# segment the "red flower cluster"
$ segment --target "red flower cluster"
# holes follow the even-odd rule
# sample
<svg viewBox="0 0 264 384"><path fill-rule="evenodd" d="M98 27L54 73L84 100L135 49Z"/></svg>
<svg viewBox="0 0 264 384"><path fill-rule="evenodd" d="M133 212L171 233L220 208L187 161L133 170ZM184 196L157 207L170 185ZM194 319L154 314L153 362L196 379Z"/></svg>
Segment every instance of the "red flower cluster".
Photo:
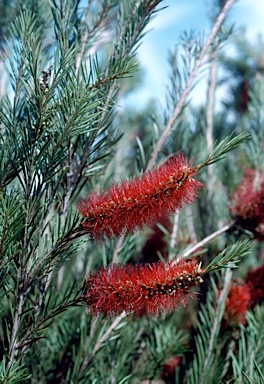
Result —
<svg viewBox="0 0 264 384"><path fill-rule="evenodd" d="M228 324L235 325L239 323L246 324L246 317L245 319L246 311L255 306L264 302L264 265L259 267L251 270L247 274L244 284L238 284L234 282L232 283L226 303L225 315L225 319Z"/></svg>
<svg viewBox="0 0 264 384"><path fill-rule="evenodd" d="M246 319L245 317L247 309L248 311L250 300L250 290L248 284L239 285L235 283L232 283L228 296L226 300L225 317L227 323L231 325L240 323L246 325Z"/></svg>
<svg viewBox="0 0 264 384"><path fill-rule="evenodd" d="M264 173L257 170L247 169L244 174L243 178L232 198L232 204L231 211L233 211L237 217L238 223L244 228L250 230L254 234L256 238L260 240L264 240Z"/></svg>
<svg viewBox="0 0 264 384"><path fill-rule="evenodd" d="M250 270L247 275L245 280L248 285L249 286L251 299L250 300L250 306L253 307L258 304L260 304L264 302L264 265L260 266L260 267Z"/></svg>
<svg viewBox="0 0 264 384"><path fill-rule="evenodd" d="M179 263L171 262L166 265L161 262L150 264L133 266L129 265L120 266L116 265L111 266L107 269L103 268L96 273L90 275L86 282L86 289L83 297L88 306L89 310L93 313L97 313L101 312L105 315L110 314L119 314L124 311L128 313L133 313L137 316L145 315L157 315L162 311L166 312L187 303L186 298L187 295L191 296L190 292L190 288L201 283L202 279L200 275L202 271L198 269L198 262L194 259L189 261L179 260Z"/></svg>
<svg viewBox="0 0 264 384"><path fill-rule="evenodd" d="M180 367L182 359L181 358L181 357L176 356L168 359L167 359L163 365L161 373L161 379L162 379L167 383L174 383L175 381L175 372L177 367Z"/></svg>
<svg viewBox="0 0 264 384"><path fill-rule="evenodd" d="M158 222L171 213L178 209L182 209L183 205L192 202L196 195L197 189L201 187L201 183L193 179L196 169L187 163L182 154L179 154L172 157L155 169L147 172L141 176L131 180L125 180L120 184L115 183L111 188L98 194L94 193L90 194L86 200L81 200L77 205L80 212L85 218L83 224L83 228L93 237L98 238L102 236L109 237L118 236L128 231L132 232L145 226L151 226Z"/></svg>

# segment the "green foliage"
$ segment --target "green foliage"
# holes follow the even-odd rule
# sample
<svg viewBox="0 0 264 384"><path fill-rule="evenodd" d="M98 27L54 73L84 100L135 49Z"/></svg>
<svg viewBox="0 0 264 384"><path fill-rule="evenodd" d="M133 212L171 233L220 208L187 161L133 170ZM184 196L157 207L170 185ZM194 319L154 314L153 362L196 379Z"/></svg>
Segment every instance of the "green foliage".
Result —
<svg viewBox="0 0 264 384"><path fill-rule="evenodd" d="M219 270L223 268L235 268L239 266L237 265L240 261L240 259L244 257L250 253L250 246L247 240L244 241L235 243L234 245L228 247L222 251L219 255L215 256L213 260L207 265L204 271L206 273Z"/></svg>
<svg viewBox="0 0 264 384"><path fill-rule="evenodd" d="M224 155L234 149L239 145L250 138L250 135L246 132L244 132L234 137L231 136L233 135L228 136L223 140L219 143L216 142L210 149L206 159L204 160L202 164L197 165L198 170L199 169L205 166L207 166L223 159Z"/></svg>
<svg viewBox="0 0 264 384"><path fill-rule="evenodd" d="M263 382L263 374L264 366L263 362L264 356L264 326L263 322L264 310L264 305L255 307L254 311L247 313L247 327L240 326L240 334L237 351L231 353L232 365L234 377L236 383L259 383Z"/></svg>
<svg viewBox="0 0 264 384"><path fill-rule="evenodd" d="M192 384L205 383L217 383L221 382L221 375L224 365L224 363L222 351L228 339L225 337L220 338L220 327L224 312L225 306L225 301L227 297L232 274L231 274L230 270L227 270L224 281L224 285L219 296L217 287L214 280L211 278L211 288L207 294L206 304L202 305L198 315L197 332L195 339L196 353L193 359L192 366L189 373L187 373L187 383Z"/></svg>
<svg viewBox="0 0 264 384"><path fill-rule="evenodd" d="M20 362L18 361L14 361L14 362L7 371L6 368L6 359L4 356L3 359L1 363L0 364L0 379L2 384L15 384L19 383L24 382L30 378L30 375L26 374L27 368L18 363Z"/></svg>

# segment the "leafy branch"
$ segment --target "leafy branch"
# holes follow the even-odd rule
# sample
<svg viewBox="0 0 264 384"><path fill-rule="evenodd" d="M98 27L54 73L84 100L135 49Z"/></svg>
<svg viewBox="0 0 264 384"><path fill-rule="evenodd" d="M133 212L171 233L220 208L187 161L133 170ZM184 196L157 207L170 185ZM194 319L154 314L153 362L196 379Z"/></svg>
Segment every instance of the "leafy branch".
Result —
<svg viewBox="0 0 264 384"><path fill-rule="evenodd" d="M245 141L251 138L250 134L246 132L242 132L242 133L232 138L233 134L232 134L228 136L219 143L215 142L209 152L206 158L200 164L196 165L195 169L198 171L204 167L214 163L223 159L225 154L236 148Z"/></svg>
<svg viewBox="0 0 264 384"><path fill-rule="evenodd" d="M225 4L217 18L207 39L203 46L199 56L196 61L193 69L189 76L184 89L177 104L171 117L168 122L153 151L151 158L148 163L147 169L151 169L154 165L156 161L157 157L163 146L165 141L170 133L175 122L181 112L194 80L199 70L203 64L206 55L226 16L230 8L234 2L234 0L226 0Z"/></svg>
<svg viewBox="0 0 264 384"><path fill-rule="evenodd" d="M210 280L211 284L211 289L208 291L206 303L201 305L201 308L198 315L197 332L195 339L196 352L193 358L191 369L187 372L187 376L185 382L188 384L210 384L214 382L214 374L213 365L217 364L217 357L215 352L218 340L219 340L219 334L221 321L224 313L226 300L229 291L232 274L231 270L227 269L224 276L223 287L219 293L219 291L213 279ZM222 338L220 345L221 348L225 342L225 338Z"/></svg>
<svg viewBox="0 0 264 384"><path fill-rule="evenodd" d="M77 295L74 299L66 301L65 301L59 305L55 308L49 311L49 313L36 323L33 328L29 329L28 330L24 336L20 339L17 345L17 349L23 348L23 349L31 343L39 339L39 337L35 338L37 337L32 338L32 335L45 329L50 325L49 321L53 318L70 308L74 306L79 306L82 301L82 297L81 295Z"/></svg>
<svg viewBox="0 0 264 384"><path fill-rule="evenodd" d="M236 268L238 263L241 259L241 258L246 257L250 252L250 248L251 250L250 244L248 240L243 240L245 241L239 241L233 245L229 246L221 252L205 267L204 272L204 273L208 273L213 271L217 271L223 268Z"/></svg>

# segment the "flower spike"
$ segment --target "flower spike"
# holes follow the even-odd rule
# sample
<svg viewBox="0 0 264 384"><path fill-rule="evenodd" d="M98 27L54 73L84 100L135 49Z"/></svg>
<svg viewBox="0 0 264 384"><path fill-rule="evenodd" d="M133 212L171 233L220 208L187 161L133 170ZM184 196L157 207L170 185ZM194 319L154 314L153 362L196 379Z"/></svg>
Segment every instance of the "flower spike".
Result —
<svg viewBox="0 0 264 384"><path fill-rule="evenodd" d="M252 169L246 169L243 176L242 180L232 197L232 206L230 209L236 216L237 223L243 228L250 230L254 234L255 238L261 241L264 240L264 173L258 170Z"/></svg>
<svg viewBox="0 0 264 384"><path fill-rule="evenodd" d="M98 194L94 193L90 194L87 199L81 201L76 205L80 212L85 218L83 224L83 229L88 232L91 236L98 239L102 236L108 238L121 235L128 231L133 232L146 226L151 226L157 223L176 210L182 208L184 204L191 203L196 195L197 191L202 185L199 181L192 179L197 170L188 163L180 152L178 155L173 156L156 168L132 180L125 180L119 184L115 183L111 188Z"/></svg>
<svg viewBox="0 0 264 384"><path fill-rule="evenodd" d="M129 265L114 265L107 268L103 268L97 272L90 275L86 281L86 285L83 299L87 304L90 312L117 315L124 311L129 314L132 313L137 316L146 315L157 315L162 311L167 312L172 309L187 305L186 295L193 296L190 292L191 287L198 285L203 281L201 277L202 270L199 269L197 261L194 259L186 261L182 259L177 262L171 262L165 265L161 262L143 265L140 264L135 266Z"/></svg>
<svg viewBox="0 0 264 384"><path fill-rule="evenodd" d="M228 296L226 300L225 316L224 316L228 324L232 325L236 325L240 323L244 325L246 324L246 312L249 308L250 298L250 287L246 284L240 285L233 282L230 288Z"/></svg>

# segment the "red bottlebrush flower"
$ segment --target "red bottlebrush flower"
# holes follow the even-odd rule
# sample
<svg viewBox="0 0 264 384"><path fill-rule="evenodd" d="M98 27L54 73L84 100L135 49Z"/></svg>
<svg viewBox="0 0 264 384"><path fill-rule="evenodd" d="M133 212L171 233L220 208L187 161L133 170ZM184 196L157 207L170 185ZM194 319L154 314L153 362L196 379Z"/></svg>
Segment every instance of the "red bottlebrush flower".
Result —
<svg viewBox="0 0 264 384"><path fill-rule="evenodd" d="M260 240L264 240L264 173L257 170L247 169L244 173L243 179L237 189L232 198L232 206L230 209L234 212L237 217L238 223L244 228L250 230L254 234L256 238Z"/></svg>
<svg viewBox="0 0 264 384"><path fill-rule="evenodd" d="M161 379L165 381L165 383L174 383L175 381L175 371L177 367L180 367L182 358L176 356L168 359L167 359L163 365L161 373Z"/></svg>
<svg viewBox="0 0 264 384"><path fill-rule="evenodd" d="M250 301L250 306L253 307L258 304L260 304L264 302L264 265L260 266L260 267L250 270L247 275L245 280L249 287L250 291L251 300Z"/></svg>
<svg viewBox="0 0 264 384"><path fill-rule="evenodd" d="M232 283L227 299L226 298L225 318L228 324L232 325L236 325L240 323L244 325L246 324L246 317L245 319L246 312L249 308L250 298L250 290L248 284L239 285L235 283Z"/></svg>
<svg viewBox="0 0 264 384"><path fill-rule="evenodd" d="M94 193L90 194L86 200L82 200L76 205L80 212L86 219L83 223L83 228L93 237L98 238L101 236L109 237L121 235L127 231L132 232L145 226L152 226L177 209L182 209L183 205L192 202L196 194L197 190L202 184L192 178L196 171L195 168L188 164L181 153L172 157L152 171L147 172L141 176L131 180L125 180L119 184L115 183L111 188L98 194Z"/></svg>
<svg viewBox="0 0 264 384"><path fill-rule="evenodd" d="M190 288L202 282L201 274L201 270L198 271L198 264L196 260L191 260L187 261L179 260L179 263L171 262L166 265L161 262L143 265L140 264L135 266L129 265L121 266L115 265L111 266L107 269L103 268L97 272L90 275L86 282L86 288L83 298L91 312L96 313L102 312L104 315L111 314L117 315L124 311L128 313L133 313L137 316L145 315L157 315L161 312L176 308L187 303L186 297L190 292Z"/></svg>

